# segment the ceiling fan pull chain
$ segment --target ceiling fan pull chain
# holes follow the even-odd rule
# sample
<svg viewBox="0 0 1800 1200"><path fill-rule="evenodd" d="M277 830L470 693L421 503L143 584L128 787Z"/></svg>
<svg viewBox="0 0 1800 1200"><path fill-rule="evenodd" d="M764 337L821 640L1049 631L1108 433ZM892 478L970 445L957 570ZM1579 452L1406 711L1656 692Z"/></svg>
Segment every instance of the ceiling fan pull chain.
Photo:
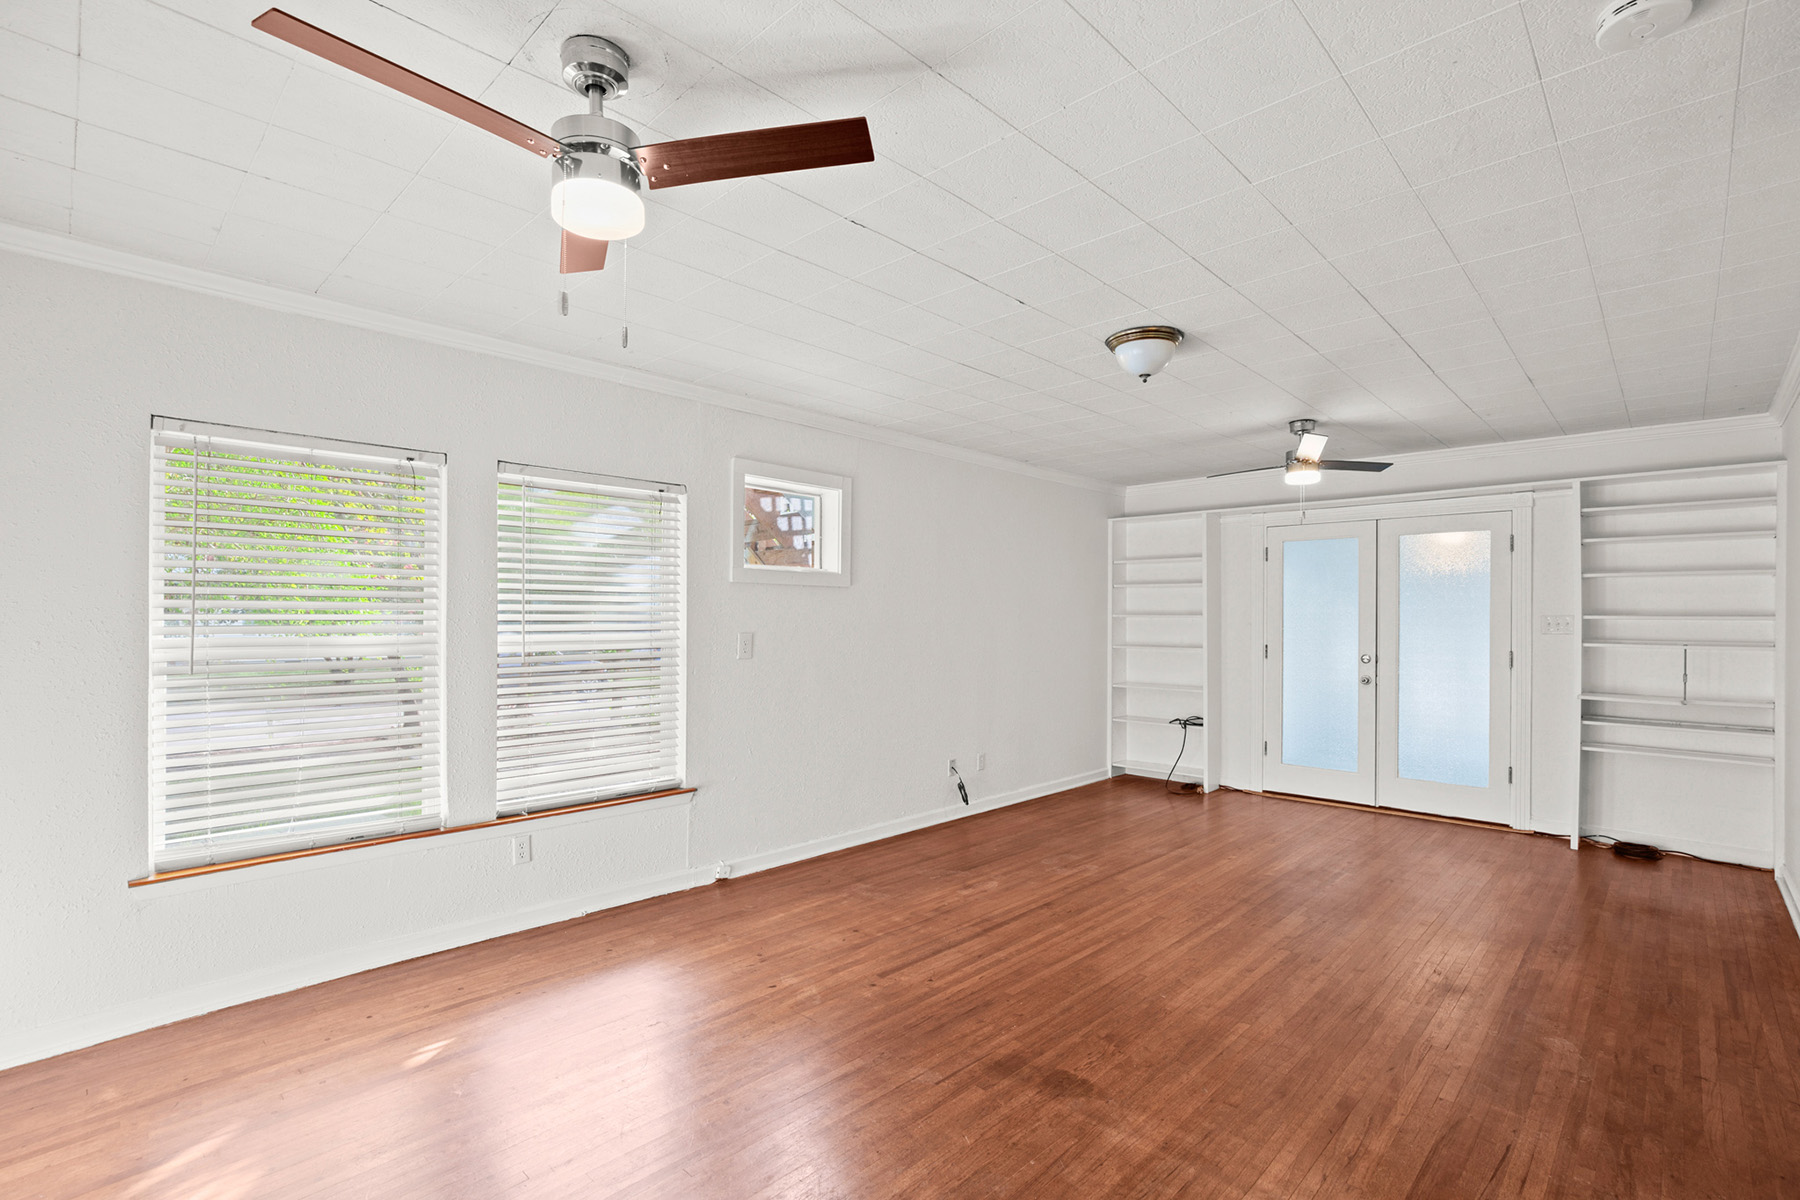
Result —
<svg viewBox="0 0 1800 1200"><path fill-rule="evenodd" d="M621 309L621 349L629 349L628 301L629 295L629 242L621 243L621 264L622 286Z"/></svg>
<svg viewBox="0 0 1800 1200"><path fill-rule="evenodd" d="M569 298L566 289L560 293L560 304L559 302L560 313L563 317L567 317L569 312Z"/></svg>

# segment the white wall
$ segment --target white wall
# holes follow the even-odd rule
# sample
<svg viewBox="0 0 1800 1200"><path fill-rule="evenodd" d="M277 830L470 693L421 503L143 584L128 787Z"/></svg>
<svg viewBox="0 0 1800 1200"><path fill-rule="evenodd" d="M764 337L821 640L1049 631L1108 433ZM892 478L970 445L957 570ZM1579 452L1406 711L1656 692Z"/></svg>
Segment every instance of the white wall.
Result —
<svg viewBox="0 0 1800 1200"><path fill-rule="evenodd" d="M1764 416L1400 456L1390 470L1377 474L1334 475L1309 491L1309 507L1325 520L1331 507L1366 500L1394 501L1486 491L1530 494L1531 609L1522 625L1531 631L1526 686L1529 698L1529 808L1520 825L1545 833L1569 834L1580 782L1580 637L1540 634L1540 615L1571 615L1580 611L1580 536L1576 499L1566 479L1769 460L1782 456L1782 429ZM1218 630L1209 630L1209 641L1222 647L1222 686L1213 736L1221 739L1221 784L1254 788L1260 780L1261 717L1256 680L1260 680L1262 532L1252 513L1294 505L1295 495L1278 473L1170 482L1127 488L1124 512L1132 515L1202 509L1226 513L1213 569L1224 573ZM1715 814L1695 809L1675 819L1647 801L1604 814L1616 827L1584 819L1583 832L1610 832L1767 866L1773 849L1766 811L1756 809L1746 818L1754 827L1721 828Z"/></svg>
<svg viewBox="0 0 1800 1200"><path fill-rule="evenodd" d="M978 801L1005 802L1105 775L1105 524L1114 495L565 373L34 258L0 255L0 404L9 464L1 483L5 585L0 591L0 813L0 1067L277 990L709 879L718 859L750 869L958 815L944 760L986 752L990 768L969 778ZM447 452L449 805L452 824L493 816L494 462L499 459L687 483L691 490L689 777L697 797L533 822L534 863L507 866L506 832L459 834L127 890L146 870L147 494L152 413ZM854 477L854 585L844 590L728 583L730 458L739 455ZM755 658L733 660L736 631L756 631Z"/></svg>

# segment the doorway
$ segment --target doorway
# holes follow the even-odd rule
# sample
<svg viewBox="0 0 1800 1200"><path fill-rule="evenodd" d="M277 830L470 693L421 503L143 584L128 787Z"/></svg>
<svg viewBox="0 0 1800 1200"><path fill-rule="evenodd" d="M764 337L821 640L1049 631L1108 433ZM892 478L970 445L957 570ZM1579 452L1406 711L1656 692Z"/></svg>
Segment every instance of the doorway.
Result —
<svg viewBox="0 0 1800 1200"><path fill-rule="evenodd" d="M1266 533L1265 788L1274 791L1507 824L1512 816L1510 765L1512 640L1511 513L1501 512L1352 521L1271 528Z"/></svg>

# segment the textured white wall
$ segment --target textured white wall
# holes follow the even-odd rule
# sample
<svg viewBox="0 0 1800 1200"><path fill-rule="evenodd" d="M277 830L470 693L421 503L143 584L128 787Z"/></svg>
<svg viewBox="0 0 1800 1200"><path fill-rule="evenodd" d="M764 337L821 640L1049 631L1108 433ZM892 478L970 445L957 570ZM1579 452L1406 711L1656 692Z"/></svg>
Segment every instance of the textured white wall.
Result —
<svg viewBox="0 0 1800 1200"><path fill-rule="evenodd" d="M997 803L1103 774L1107 494L507 361L35 259L0 255L0 407L10 468L0 474L4 585L0 590L0 815L0 1066L332 975L708 879L717 859L750 868L954 815L944 760L986 752L990 769L969 779L977 796ZM494 464L499 459L686 483L691 492L689 780L701 789L693 800L532 822L536 862L508 866L505 833L463 834L127 890L146 869L146 604L149 417L155 414L447 452L449 796L453 824L493 816ZM846 474L855 478L854 586L843 590L728 583L733 455ZM757 632L755 658L733 659L738 630Z"/></svg>

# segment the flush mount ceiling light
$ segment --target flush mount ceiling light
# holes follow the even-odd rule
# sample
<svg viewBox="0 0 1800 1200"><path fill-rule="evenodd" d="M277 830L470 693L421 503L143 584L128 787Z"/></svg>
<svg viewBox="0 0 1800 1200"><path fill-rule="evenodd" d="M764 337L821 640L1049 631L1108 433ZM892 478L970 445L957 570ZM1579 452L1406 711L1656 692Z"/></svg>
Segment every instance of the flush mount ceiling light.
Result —
<svg viewBox="0 0 1800 1200"><path fill-rule="evenodd" d="M1164 368L1171 359L1174 348L1185 338L1182 330L1169 326L1152 325L1125 329L1107 337L1105 344L1128 373L1136 375L1145 382Z"/></svg>
<svg viewBox="0 0 1800 1200"><path fill-rule="evenodd" d="M606 38L578 34L562 44L563 82L587 101L589 112L558 119L549 135L280 10L271 8L250 22L255 29L435 108L551 161L551 215L562 228L560 270L565 274L603 269L609 242L639 234L646 224L642 190L874 161L866 119L861 117L715 135L644 145L632 129L603 115L604 102L628 94L631 58L623 48Z"/></svg>
<svg viewBox="0 0 1800 1200"><path fill-rule="evenodd" d="M1599 48L1610 53L1631 49L1665 36L1683 24L1692 12L1692 0L1614 0L1601 13L1596 39Z"/></svg>

